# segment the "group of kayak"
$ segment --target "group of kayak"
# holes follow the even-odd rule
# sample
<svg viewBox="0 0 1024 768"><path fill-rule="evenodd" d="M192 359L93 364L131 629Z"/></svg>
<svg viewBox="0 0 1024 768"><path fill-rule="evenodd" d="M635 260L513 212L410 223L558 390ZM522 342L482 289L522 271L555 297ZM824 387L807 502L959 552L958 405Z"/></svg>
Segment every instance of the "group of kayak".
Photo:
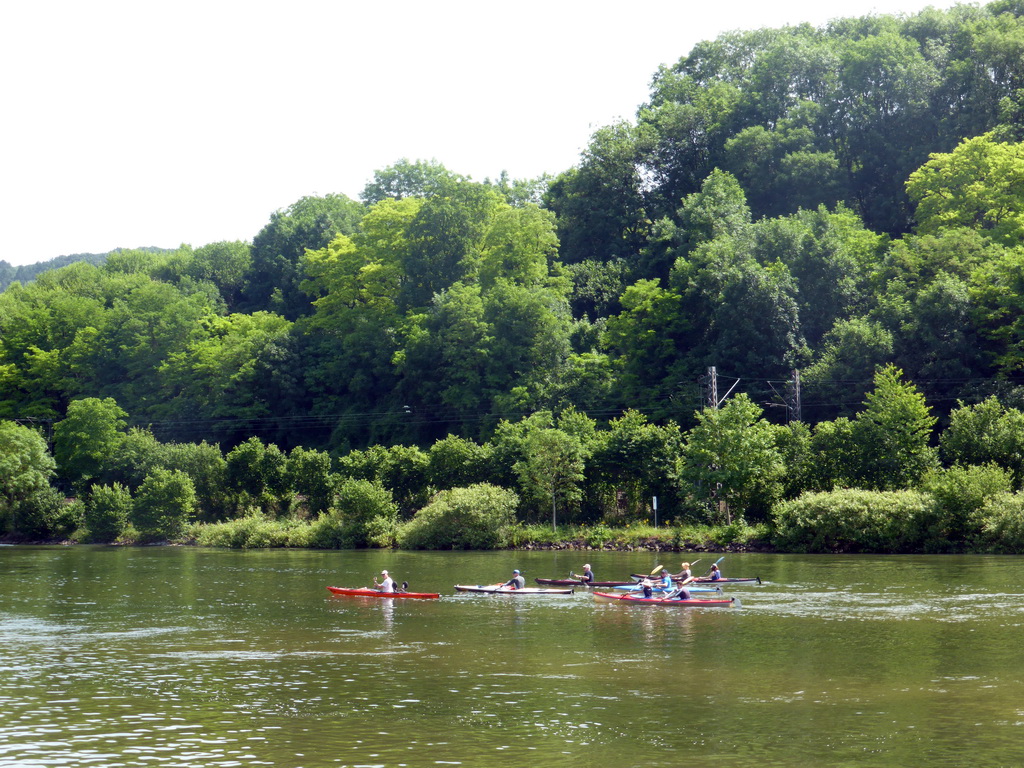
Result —
<svg viewBox="0 0 1024 768"><path fill-rule="evenodd" d="M573 594L577 587L612 589L616 592L594 591L595 602L616 602L670 606L685 606L690 605L706 607L733 605L734 599L721 597L721 583L761 582L760 577L740 578L725 578L717 565L723 558L719 558L703 576L694 576L691 563L683 562L680 571L673 574L659 564L650 574L632 574L629 581L597 581L589 563L585 564L580 575L571 572L568 579L535 578L540 587L528 587L519 569L514 570L510 579L503 583L484 585L456 584L456 592L524 595L554 595ZM374 587L350 588L326 587L332 594L342 596L435 599L440 597L439 593L410 592L406 581L399 587L385 569L380 583L374 576ZM717 599L705 599L694 597L695 593L717 593Z"/></svg>

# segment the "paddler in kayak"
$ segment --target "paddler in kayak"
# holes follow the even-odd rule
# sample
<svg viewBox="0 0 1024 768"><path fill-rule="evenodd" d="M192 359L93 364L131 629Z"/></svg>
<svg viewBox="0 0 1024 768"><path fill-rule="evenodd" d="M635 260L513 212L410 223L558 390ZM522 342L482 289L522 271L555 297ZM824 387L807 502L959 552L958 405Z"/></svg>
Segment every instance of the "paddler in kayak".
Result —
<svg viewBox="0 0 1024 768"><path fill-rule="evenodd" d="M525 580L521 575L519 570L515 569L513 572L513 577L508 581L500 586L509 587L513 589L523 589L525 586Z"/></svg>
<svg viewBox="0 0 1024 768"><path fill-rule="evenodd" d="M641 583L641 587L644 599L651 599L653 595L653 584L650 579L645 577Z"/></svg>
<svg viewBox="0 0 1024 768"><path fill-rule="evenodd" d="M583 567L583 574L570 574L571 577L577 578L584 584L590 584L596 579L591 569L591 565L586 563Z"/></svg>
<svg viewBox="0 0 1024 768"><path fill-rule="evenodd" d="M666 592L670 592L673 588L673 578L666 568L662 568L661 573L661 580L658 585L661 588Z"/></svg>
<svg viewBox="0 0 1024 768"><path fill-rule="evenodd" d="M691 564L687 562L683 562L681 565L681 570L678 574L673 574L673 579L679 581L692 579L693 577L691 569Z"/></svg>
<svg viewBox="0 0 1024 768"><path fill-rule="evenodd" d="M723 578L723 576L718 567L717 564L712 564L708 578L711 581L717 581Z"/></svg>
<svg viewBox="0 0 1024 768"><path fill-rule="evenodd" d="M392 593L396 591L395 586L395 582L391 578L387 570L382 570L380 575L384 577L383 581L379 583L377 581L377 576L374 577L374 581L375 589L381 592Z"/></svg>
<svg viewBox="0 0 1024 768"><path fill-rule="evenodd" d="M677 583L673 589L665 594L665 596L661 599L666 600L676 599L681 600L691 600L691 593L685 588L687 584L691 583L695 577L691 576Z"/></svg>

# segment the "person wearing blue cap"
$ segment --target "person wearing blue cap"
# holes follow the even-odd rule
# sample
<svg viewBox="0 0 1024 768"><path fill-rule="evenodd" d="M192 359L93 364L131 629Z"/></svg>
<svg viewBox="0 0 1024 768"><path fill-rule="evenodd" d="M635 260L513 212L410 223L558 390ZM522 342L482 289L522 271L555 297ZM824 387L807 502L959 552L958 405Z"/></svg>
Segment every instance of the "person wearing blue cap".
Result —
<svg viewBox="0 0 1024 768"><path fill-rule="evenodd" d="M515 569L513 572L513 577L502 585L503 586L511 587L513 589L523 589L525 586L525 580L521 575L519 570Z"/></svg>

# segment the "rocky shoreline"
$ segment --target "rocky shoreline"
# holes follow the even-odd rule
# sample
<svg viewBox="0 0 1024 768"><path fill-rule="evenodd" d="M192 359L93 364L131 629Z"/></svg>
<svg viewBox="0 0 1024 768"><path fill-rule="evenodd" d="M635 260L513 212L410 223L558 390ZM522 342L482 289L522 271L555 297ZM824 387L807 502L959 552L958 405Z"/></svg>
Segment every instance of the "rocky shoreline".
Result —
<svg viewBox="0 0 1024 768"><path fill-rule="evenodd" d="M581 539L558 542L532 543L510 548L521 551L614 551L631 552L636 551L722 553L774 553L778 551L768 542L760 540L722 545L705 542L692 542L670 543L654 538L626 544L607 542L600 546L595 546Z"/></svg>

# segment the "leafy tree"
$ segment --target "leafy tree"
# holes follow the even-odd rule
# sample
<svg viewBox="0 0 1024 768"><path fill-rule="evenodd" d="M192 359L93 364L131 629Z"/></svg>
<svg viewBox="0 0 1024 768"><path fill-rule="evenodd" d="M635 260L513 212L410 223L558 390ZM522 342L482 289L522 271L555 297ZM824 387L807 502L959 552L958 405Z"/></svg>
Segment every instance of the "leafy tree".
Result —
<svg viewBox="0 0 1024 768"><path fill-rule="evenodd" d="M435 294L457 282L475 278L480 269L480 246L492 217L504 204L496 193L482 185L469 182L457 182L445 186L441 193L424 199L404 234L408 245L398 254L403 276L399 291L399 307L404 311L427 306Z"/></svg>
<svg viewBox="0 0 1024 768"><path fill-rule="evenodd" d="M331 470L331 458L326 452L306 449L300 446L293 449L288 456L285 471L285 484L304 498L306 508L311 515L317 516L326 511L332 505L336 482Z"/></svg>
<svg viewBox="0 0 1024 768"><path fill-rule="evenodd" d="M196 493L197 513L201 521L208 522L226 519L230 512L230 503L229 494L226 488L227 462L220 448L204 441L199 443L188 443L172 444L168 446L168 467L178 469L186 473L192 481Z"/></svg>
<svg viewBox="0 0 1024 768"><path fill-rule="evenodd" d="M794 298L797 305L800 332L811 346L815 346L838 319L846 318L863 303L867 292L870 266L876 263L883 239L866 229L858 216L845 207L838 206L833 213L821 206L816 209L799 211L789 216L762 220L753 225L751 232L753 255L761 265L769 266L777 261L785 264L795 285Z"/></svg>
<svg viewBox="0 0 1024 768"><path fill-rule="evenodd" d="M594 320L616 314L621 310L619 298L629 283L631 274L629 263L624 259L614 259L605 262L589 259L565 267L565 272L572 282L572 290L569 298L573 316L577 318L585 317Z"/></svg>
<svg viewBox="0 0 1024 768"><path fill-rule="evenodd" d="M524 447L526 455L512 467L519 479L519 485L524 499L537 519L541 519L545 509L551 509L553 527L557 526L558 506L562 505L563 519L577 509L582 499L582 486L585 466L584 449L579 440L557 428L530 431L526 438Z"/></svg>
<svg viewBox="0 0 1024 768"><path fill-rule="evenodd" d="M60 540L70 537L82 523L84 510L81 501L65 499L64 494L49 486L35 491L11 504L10 526L13 533L17 536L31 541Z"/></svg>
<svg viewBox="0 0 1024 768"><path fill-rule="evenodd" d="M286 477L286 457L275 444L265 445L255 436L233 448L226 456L226 483L244 502L280 507L287 492Z"/></svg>
<svg viewBox="0 0 1024 768"><path fill-rule="evenodd" d="M103 543L116 541L124 532L127 526L132 512L133 504L130 491L118 482L111 485L97 485L92 488L85 511L84 522L91 541Z"/></svg>
<svg viewBox="0 0 1024 768"><path fill-rule="evenodd" d="M55 462L48 452L46 441L37 430L9 421L0 421L0 478L4 478L0 484L0 530L3 530L3 515L12 505L49 488L50 482L55 474Z"/></svg>
<svg viewBox="0 0 1024 768"><path fill-rule="evenodd" d="M916 487L929 470L936 466L936 451L930 444L931 433L936 421L920 392L911 383L902 381L902 371L889 364L875 373L874 390L867 395L864 408L854 420L852 437L855 442L857 453L857 469L855 479L862 487L874 490L897 490Z"/></svg>
<svg viewBox="0 0 1024 768"><path fill-rule="evenodd" d="M430 486L439 490L470 486L486 480L491 449L490 445L481 445L473 441L450 433L448 436L435 442L428 451L428 462L427 475Z"/></svg>
<svg viewBox="0 0 1024 768"><path fill-rule="evenodd" d="M951 227L969 227L981 230L997 241L1011 246L1019 244L1024 234L1024 192L1021 187L1024 180L1024 143L1007 143L994 140L991 133L963 140L951 153L936 153L920 168L910 175L907 185L908 196L917 204L916 215L919 233L929 234Z"/></svg>
<svg viewBox="0 0 1024 768"><path fill-rule="evenodd" d="M55 460L62 479L78 487L85 488L95 479L101 477L108 462L123 441L127 415L113 398L85 398L71 403L68 408L67 416L54 426Z"/></svg>
<svg viewBox="0 0 1024 768"><path fill-rule="evenodd" d="M344 195L334 194L321 197L306 196L286 208L272 214L270 221L253 239L252 252L252 266L244 293L244 310L270 310L292 320L309 312L308 300L298 288L303 278L299 265L306 250L323 249L337 234L351 234L356 230L364 212L362 205Z"/></svg>
<svg viewBox="0 0 1024 768"><path fill-rule="evenodd" d="M359 479L346 479L339 485L336 506L312 523L310 535L311 545L320 548L355 548L392 546L395 541L398 522L398 510L389 491L377 482Z"/></svg>
<svg viewBox="0 0 1024 768"><path fill-rule="evenodd" d="M136 494L133 505L131 521L143 539L151 541L173 540L181 536L187 523L192 519L196 506L194 487L190 478L179 470L155 469L143 482Z"/></svg>
<svg viewBox="0 0 1024 768"><path fill-rule="evenodd" d="M366 185L360 197L365 204L370 206L387 199L399 200L410 197L430 197L441 192L453 182L465 181L465 178L450 171L435 160L421 160L411 161L403 157L393 165L374 172L374 179Z"/></svg>
<svg viewBox="0 0 1024 768"><path fill-rule="evenodd" d="M105 460L100 477L105 484L119 483L131 490L137 489L146 477L156 468L169 469L173 464L170 455L170 447L158 441L149 429L131 427L117 442L112 452Z"/></svg>
<svg viewBox="0 0 1024 768"><path fill-rule="evenodd" d="M388 447L374 445L364 451L354 450L339 460L339 472L343 477L376 481L392 493L402 515L407 518L424 504L429 492L427 481L429 456L418 447L397 445Z"/></svg>
<svg viewBox="0 0 1024 768"><path fill-rule="evenodd" d="M683 484L692 488L693 500L709 509L713 503L718 505L718 513L712 513L712 521L721 515L731 524L734 514L746 514L752 519L763 518L781 494L781 480L784 467L775 434L776 428L762 419L762 410L744 393L739 393L718 409L704 409L696 414L697 425L686 433L680 472Z"/></svg>
<svg viewBox="0 0 1024 768"><path fill-rule="evenodd" d="M267 416L276 411L276 404L258 399L261 392L259 360L265 349L288 335L292 324L278 315L265 312L256 312L250 315L234 314L226 317L210 316L200 321L184 348L169 355L159 367L164 402L156 409L165 418L188 416L188 420L219 419L255 419Z"/></svg>
<svg viewBox="0 0 1024 768"><path fill-rule="evenodd" d="M545 206L555 212L558 219L558 235L561 259L569 264L590 260L601 262L620 258L629 259L641 250L649 228L648 217L645 204L643 173L639 163L646 130L623 122L599 129L592 137L577 166L554 179L544 197Z"/></svg>
<svg viewBox="0 0 1024 768"><path fill-rule="evenodd" d="M196 249L185 273L196 280L208 281L216 285L229 311L238 311L243 300L243 291L252 266L252 246L248 243L241 241L223 242L212 243Z"/></svg>
<svg viewBox="0 0 1024 768"><path fill-rule="evenodd" d="M956 466L936 471L929 475L923 484L924 489L935 499L934 517L928 521L926 548L932 552L970 550L979 541L983 531L985 506L995 497L1009 493L1011 486L1011 476L1004 470L992 464L983 466Z"/></svg>
<svg viewBox="0 0 1024 768"><path fill-rule="evenodd" d="M1018 493L997 495L988 501L982 512L982 526L981 543L987 551L1008 554L1019 554L1024 552L1024 494Z"/></svg>
<svg viewBox="0 0 1024 768"><path fill-rule="evenodd" d="M967 405L960 401L950 415L949 424L940 436L940 454L947 464L965 466L994 464L1010 472L1017 490L1024 481L1024 413L1015 408L1004 408L993 395L980 403Z"/></svg>
<svg viewBox="0 0 1024 768"><path fill-rule="evenodd" d="M608 351L621 398L626 402L639 403L656 417L667 416L673 408L670 398L677 393L682 371L694 369L688 356L695 341L693 322L681 309L681 298L678 293L660 286L653 280L640 280L626 289L621 298L622 312L608 318L602 338L602 346Z"/></svg>
<svg viewBox="0 0 1024 768"><path fill-rule="evenodd" d="M848 417L842 416L832 421L821 421L814 425L810 438L810 461L806 471L805 490L821 492L850 487L856 484L856 471L858 456L854 438L854 424Z"/></svg>
<svg viewBox="0 0 1024 768"><path fill-rule="evenodd" d="M670 424L663 427L650 423L645 415L635 410L628 410L619 418L611 420L607 431L602 433L587 466L587 475L595 479L605 491L605 508L636 518L646 518L652 497L656 495L662 500L662 509L670 509L677 505L680 497L678 465L682 449L682 436L677 425Z"/></svg>
<svg viewBox="0 0 1024 768"><path fill-rule="evenodd" d="M865 318L840 319L824 337L818 359L801 374L805 386L804 405L815 421L834 415L851 415L871 385L874 371L891 360L894 353L894 335L879 323Z"/></svg>

